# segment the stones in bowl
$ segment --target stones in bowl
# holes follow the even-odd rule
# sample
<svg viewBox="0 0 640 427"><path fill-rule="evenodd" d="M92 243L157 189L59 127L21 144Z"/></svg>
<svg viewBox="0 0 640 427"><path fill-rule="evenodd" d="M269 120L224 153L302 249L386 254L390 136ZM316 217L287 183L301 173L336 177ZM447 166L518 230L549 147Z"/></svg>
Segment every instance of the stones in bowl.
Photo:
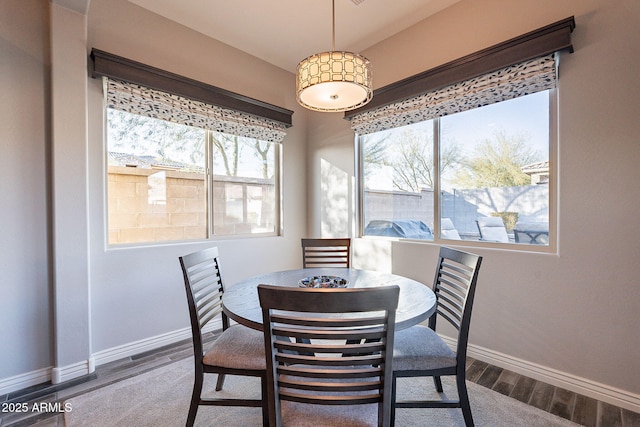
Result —
<svg viewBox="0 0 640 427"><path fill-rule="evenodd" d="M301 279L298 283L300 287L315 288L344 288L348 286L349 281L343 278L336 276L313 276Z"/></svg>

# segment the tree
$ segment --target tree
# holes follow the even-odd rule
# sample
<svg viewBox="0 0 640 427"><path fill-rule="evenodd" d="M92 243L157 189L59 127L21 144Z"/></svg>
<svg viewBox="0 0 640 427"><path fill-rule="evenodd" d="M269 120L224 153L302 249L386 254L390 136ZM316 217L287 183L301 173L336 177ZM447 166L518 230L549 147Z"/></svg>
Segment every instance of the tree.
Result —
<svg viewBox="0 0 640 427"><path fill-rule="evenodd" d="M157 159L165 161L174 161L178 160L200 166L203 165L204 157L205 131L198 128L177 124L166 121L112 109L108 109L108 151L119 151L134 155L154 155Z"/></svg>
<svg viewBox="0 0 640 427"><path fill-rule="evenodd" d="M274 144L258 140L255 140L254 147L256 156L261 160L262 166L262 176L265 180L270 178L268 155L273 145Z"/></svg>
<svg viewBox="0 0 640 427"><path fill-rule="evenodd" d="M398 145L397 159L392 164L394 171L394 186L402 191L419 192L424 188L434 189L435 185L435 164L433 154L433 144L431 138L423 133L407 132L403 136ZM440 170L443 175L449 170L456 167L461 161L461 152L458 144L452 143L440 148Z"/></svg>
<svg viewBox="0 0 640 427"><path fill-rule="evenodd" d="M217 151L219 156L213 156L216 160L221 159L225 172L226 176L238 176L239 171L238 167L243 161L243 153L245 149L252 150L253 155L259 160L258 171L262 178L267 179L271 178L272 171L269 170L269 154L273 146L273 143L250 138L246 138L228 134L214 132L212 138L213 146ZM245 163L249 163L248 159L244 158Z"/></svg>
<svg viewBox="0 0 640 427"><path fill-rule="evenodd" d="M229 176L237 176L239 172L239 166L242 162L244 149L252 150L259 163L257 173L267 180L273 172L269 170L269 156L274 144L267 142L218 132L208 131L199 128L177 124L162 120L112 109L108 109L108 150L114 152L119 151L136 156L145 155L152 155L159 161L184 163L187 170L191 164L200 168L204 167L205 157L206 131L211 133L212 148L217 152L214 156L216 164L221 165L224 173Z"/></svg>
<svg viewBox="0 0 640 427"><path fill-rule="evenodd" d="M220 133L214 133L212 140L213 146L218 152L222 161L222 165L224 166L225 174L228 176L237 176L238 170L238 165L241 149L238 142L238 136Z"/></svg>
<svg viewBox="0 0 640 427"><path fill-rule="evenodd" d="M391 134L385 133L376 139L369 137L363 145L364 171L365 181L379 169L383 167L389 167L392 171L392 184L394 189L410 192L419 192L424 188L434 188L435 172L434 174L433 146L432 137L423 130L405 130L400 136L390 139ZM440 156L440 167L442 171L447 171L455 167L460 162L461 152L458 144L452 143L441 149Z"/></svg>
<svg viewBox="0 0 640 427"><path fill-rule="evenodd" d="M411 132L405 132L398 144L398 157L392 164L394 170L393 181L394 187L406 191L419 193L422 188L433 188L434 184L433 180L434 176L433 147L432 141L428 140L425 134L418 134Z"/></svg>
<svg viewBox="0 0 640 427"><path fill-rule="evenodd" d="M385 164L385 155L387 148L388 141L388 136L385 132L382 137L378 137L378 135L367 137L366 142L362 142L363 164L367 166L363 168L364 178L365 182L367 182L369 177L374 173L374 168L384 166Z"/></svg>
<svg viewBox="0 0 640 427"><path fill-rule="evenodd" d="M528 164L540 161L541 155L530 147L526 137L522 135L507 135L502 131L498 131L493 134L493 139L486 139L474 148L474 156L464 163L464 168L459 170L452 181L456 185L461 188L505 187L527 185L531 183L530 176L522 172L522 167Z"/></svg>

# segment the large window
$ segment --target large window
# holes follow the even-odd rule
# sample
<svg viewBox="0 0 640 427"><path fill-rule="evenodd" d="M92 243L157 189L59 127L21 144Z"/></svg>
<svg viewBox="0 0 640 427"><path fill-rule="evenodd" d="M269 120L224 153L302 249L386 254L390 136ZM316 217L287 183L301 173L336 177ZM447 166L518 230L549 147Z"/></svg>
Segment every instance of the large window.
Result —
<svg viewBox="0 0 640 427"><path fill-rule="evenodd" d="M108 241L110 245L155 242L178 241L236 235L273 235L279 233L279 192L278 187L279 143L203 129L114 109L107 107Z"/></svg>
<svg viewBox="0 0 640 427"><path fill-rule="evenodd" d="M441 242L466 242L470 245L525 246L529 250L549 251L555 248L557 171L554 166L557 155L555 112L555 102L559 62L563 52L573 52L571 33L576 26L572 16L409 77L376 90L370 103L344 114L357 136L358 216L361 234L368 236L384 236Z"/></svg>
<svg viewBox="0 0 640 427"><path fill-rule="evenodd" d="M218 236L272 236L281 233L279 176L281 144L290 125L293 111L103 51L91 49L91 77L102 79L106 113L107 215L108 245L212 239Z"/></svg>
<svg viewBox="0 0 640 427"><path fill-rule="evenodd" d="M555 90L551 89L456 113L359 136L362 235L395 237L423 240L460 240L496 243L548 246L551 204L550 182L555 182L550 165L554 144L550 139L554 125L551 114Z"/></svg>

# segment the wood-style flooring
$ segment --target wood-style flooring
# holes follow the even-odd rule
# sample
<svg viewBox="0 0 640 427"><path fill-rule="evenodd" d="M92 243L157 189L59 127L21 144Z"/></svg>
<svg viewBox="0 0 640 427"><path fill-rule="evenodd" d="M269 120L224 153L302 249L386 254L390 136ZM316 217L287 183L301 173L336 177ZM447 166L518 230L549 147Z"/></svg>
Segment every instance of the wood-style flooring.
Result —
<svg viewBox="0 0 640 427"><path fill-rule="evenodd" d="M474 359L469 358L467 365L467 379L473 382L584 426L593 427L640 427L640 414L562 389ZM27 403L30 409L34 403L61 403L70 398L149 371L192 355L191 341L187 340L176 344L142 354L98 366L93 374L61 385L43 384L0 396L0 403L6 409L8 403ZM19 427L26 426L49 427L65 427L63 414L54 412L30 412L24 413L0 413L0 427ZM215 334L208 334L207 340L215 340Z"/></svg>

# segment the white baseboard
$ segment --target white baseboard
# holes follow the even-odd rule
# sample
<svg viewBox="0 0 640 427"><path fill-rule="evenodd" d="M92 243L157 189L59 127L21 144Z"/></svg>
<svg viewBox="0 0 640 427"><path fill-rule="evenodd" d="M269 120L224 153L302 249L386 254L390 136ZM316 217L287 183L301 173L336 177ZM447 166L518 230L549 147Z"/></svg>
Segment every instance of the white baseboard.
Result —
<svg viewBox="0 0 640 427"><path fill-rule="evenodd" d="M478 346L468 344L468 356L501 368L506 369L539 381L555 386L623 408L636 412L640 412L640 395L560 371ZM455 341L448 337L442 336L446 343L453 348Z"/></svg>
<svg viewBox="0 0 640 427"><path fill-rule="evenodd" d="M0 395L6 394L29 387L51 381L52 384L58 384L93 372L96 366L159 348L192 337L190 327L178 330L112 348L95 353L88 360L61 367L48 367L7 378L0 379ZM203 332L208 332L222 328L221 321L216 319L204 328Z"/></svg>
<svg viewBox="0 0 640 427"><path fill-rule="evenodd" d="M623 390L537 364L478 346L470 344L468 348L468 355L473 358L526 376L565 389L620 407L636 412L640 412L640 395ZM52 368L44 368L31 372L0 380L0 395L5 394L31 386L54 380L66 381L93 372L94 365L99 365L162 347L191 337L190 327L179 330L137 341L95 353L89 360L64 367ZM206 328L205 332L222 328L219 321L213 323ZM447 337L442 337L450 346L454 346L454 341Z"/></svg>
<svg viewBox="0 0 640 427"><path fill-rule="evenodd" d="M178 330L148 338L122 345L98 352L93 354L97 365L100 365L128 357L159 348L168 345L173 344L179 341L192 338L191 327ZM203 329L203 333L222 328L221 320L218 317Z"/></svg>
<svg viewBox="0 0 640 427"><path fill-rule="evenodd" d="M57 384L77 378L92 373L95 369L95 361L93 357L88 358L90 359L61 367L53 367L51 370L51 380L52 384Z"/></svg>
<svg viewBox="0 0 640 427"><path fill-rule="evenodd" d="M44 383L50 381L51 377L51 367L47 367L30 372L18 375L0 380L0 395L8 394L14 391L19 390L35 385Z"/></svg>
<svg viewBox="0 0 640 427"><path fill-rule="evenodd" d="M95 369L94 359L90 358L86 360L62 367L48 367L40 369L4 379L0 379L0 395L7 394L15 391L24 389L32 386L49 382L56 384L67 381L92 373Z"/></svg>

